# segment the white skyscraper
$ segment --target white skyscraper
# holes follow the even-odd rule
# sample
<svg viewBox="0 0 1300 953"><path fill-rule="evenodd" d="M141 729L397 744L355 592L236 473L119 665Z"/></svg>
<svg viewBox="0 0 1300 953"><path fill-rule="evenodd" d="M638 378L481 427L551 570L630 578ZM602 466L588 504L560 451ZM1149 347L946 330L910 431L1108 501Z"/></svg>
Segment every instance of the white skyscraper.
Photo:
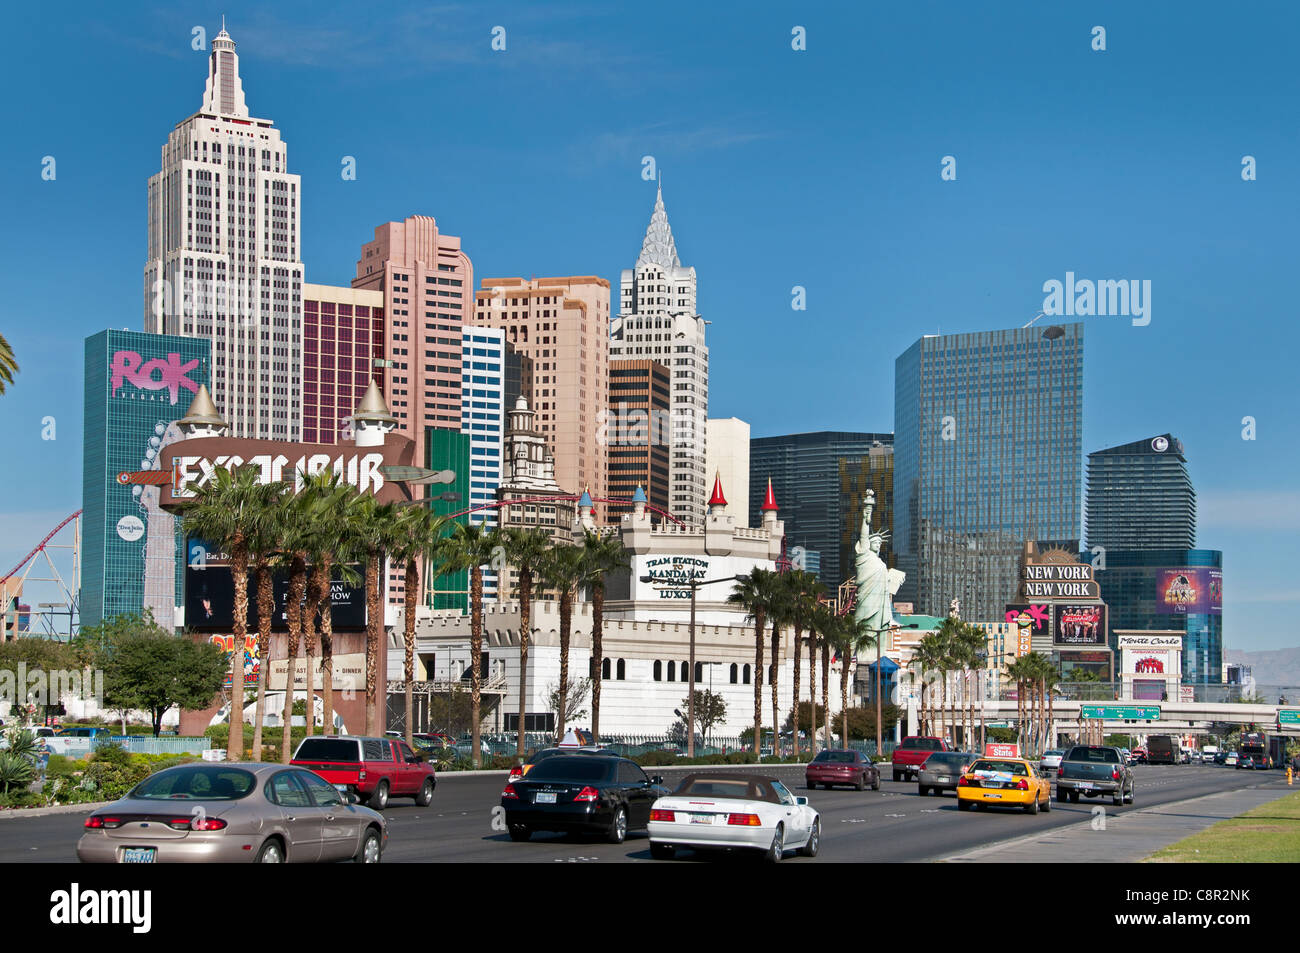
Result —
<svg viewBox="0 0 1300 953"><path fill-rule="evenodd" d="M505 351L505 333L504 329L466 325L462 327L461 432L470 436L470 493L463 508L484 506L495 502L502 479L502 451L506 416L504 379ZM491 508L484 508L468 515L469 522L491 530L498 525L497 511ZM496 570L490 565L483 568L482 578L484 597L493 600L497 598L498 580Z"/></svg>
<svg viewBox="0 0 1300 953"><path fill-rule="evenodd" d="M148 259L144 271L145 330L210 340L212 351L212 397L230 422L232 436L265 439L301 440L302 290L300 177L287 172L286 148L271 121L249 117L233 41L223 28L212 41L207 82L201 110L175 126L162 150L162 170L148 181Z"/></svg>
<svg viewBox="0 0 1300 953"><path fill-rule="evenodd" d="M708 351L705 341L705 322L697 312L696 269L681 266L663 202L661 185L635 268L621 271L620 315L611 321L611 360L654 359L672 370L671 415L670 508L674 515L688 523L704 524L708 488L705 466L706 421L708 408Z"/></svg>

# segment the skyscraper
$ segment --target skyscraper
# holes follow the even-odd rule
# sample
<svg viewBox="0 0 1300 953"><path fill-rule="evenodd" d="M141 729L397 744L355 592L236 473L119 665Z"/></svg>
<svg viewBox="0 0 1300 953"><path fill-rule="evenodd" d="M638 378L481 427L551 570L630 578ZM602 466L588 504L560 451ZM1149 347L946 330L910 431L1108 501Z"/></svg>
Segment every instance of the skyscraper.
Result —
<svg viewBox="0 0 1300 953"><path fill-rule="evenodd" d="M900 567L908 576L896 598L914 603L916 612L946 616L951 599L960 599L963 618L981 621L998 619L1019 588L1018 562L1025 539L1078 546L1080 531L1081 436L1083 367L1083 324L1074 324L922 337L896 360L893 543Z"/></svg>
<svg viewBox="0 0 1300 953"><path fill-rule="evenodd" d="M610 355L615 360L651 359L668 365L672 371L672 438L670 472L670 510L685 522L703 525L709 485L705 474L706 426L708 407L708 349L705 342L706 321L697 313L696 269L681 265L664 206L661 186L635 267L621 271L619 316L611 323Z"/></svg>
<svg viewBox="0 0 1300 953"><path fill-rule="evenodd" d="M606 417L605 434L609 450L609 493L611 498L631 500L637 488L641 487L649 503L662 510L669 510L670 387L670 370L661 362L649 360L610 361L609 404ZM608 505L606 509L605 523L618 524L623 516L631 512L631 506L619 507Z"/></svg>
<svg viewBox="0 0 1300 953"><path fill-rule="evenodd" d="M233 437L301 440L302 293L303 265L300 259L301 200L300 177L287 171L287 150L271 121L250 117L239 75L235 44L224 28L212 41L207 82L200 110L174 127L162 152L162 168L148 183L148 251L144 274L144 330L204 340L212 356L212 397L230 422Z"/></svg>
<svg viewBox="0 0 1300 953"><path fill-rule="evenodd" d="M859 538L863 505L868 488L874 493L873 527L889 529L892 524L894 501L893 479L894 449L891 443L880 442L869 449L867 454L859 457L841 457L839 461L839 486L840 492L839 565L846 578L855 571L855 546ZM891 568L895 566L897 558L890 541L886 540L881 549L881 556Z"/></svg>
<svg viewBox="0 0 1300 953"><path fill-rule="evenodd" d="M841 565L840 537L842 523L840 468L842 460L859 460L869 454L873 445L889 445L893 435L886 433L815 432L750 439L749 512L758 513L766 493L769 477L777 499L781 503L788 553L794 545L819 554L818 578L833 592L852 572L852 565ZM880 520L882 500L878 500L874 521Z"/></svg>
<svg viewBox="0 0 1300 953"><path fill-rule="evenodd" d="M502 476L502 460L505 417L505 353L504 332L500 329L467 325L462 330L462 390L461 433L469 436L469 494L459 508L486 507L466 515L470 524L491 528L498 526L498 513L488 505L495 503ZM490 565L483 568L482 580L485 598L496 599L498 581L496 572Z"/></svg>
<svg viewBox="0 0 1300 953"><path fill-rule="evenodd" d="M1196 543L1196 495L1189 477L1182 442L1169 433L1088 454L1088 489L1086 515L1088 547L1121 550L1191 549Z"/></svg>
<svg viewBox="0 0 1300 953"><path fill-rule="evenodd" d="M106 330L85 339L83 469L83 568L79 600L81 625L92 625L121 613L138 613L148 606L161 626L171 629L183 561L179 559L177 519L159 507L159 485L119 481L119 473L159 469L159 451L184 437L176 424L210 377L210 346L207 340L129 331Z"/></svg>
<svg viewBox="0 0 1300 953"><path fill-rule="evenodd" d="M607 496L608 460L601 426L608 403L609 363L609 281L592 275L567 277L483 279L475 297L474 324L504 329L507 343L532 360L532 407L536 430L546 437L554 453L556 481L575 494L587 489L595 499Z"/></svg>
<svg viewBox="0 0 1300 953"><path fill-rule="evenodd" d="M441 233L434 218L419 215L377 226L374 239L363 246L352 288L382 292L385 318L384 369L374 372L391 411L398 419L397 432L416 440L416 460L424 457L425 432L428 427L459 432L461 424L462 325L471 323L473 267L458 237Z"/></svg>
<svg viewBox="0 0 1300 953"><path fill-rule="evenodd" d="M303 442L336 443L342 439L345 419L351 416L365 394L373 377L381 378L386 339L383 296L380 292L304 283L303 378Z"/></svg>

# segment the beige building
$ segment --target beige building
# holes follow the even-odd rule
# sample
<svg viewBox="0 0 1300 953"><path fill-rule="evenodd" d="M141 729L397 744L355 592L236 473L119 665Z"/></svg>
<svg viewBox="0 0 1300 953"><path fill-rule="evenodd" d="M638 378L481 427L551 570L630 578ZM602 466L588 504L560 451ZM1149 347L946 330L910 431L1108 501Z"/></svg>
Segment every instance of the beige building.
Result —
<svg viewBox="0 0 1300 953"><path fill-rule="evenodd" d="M608 405L610 285L606 279L589 276L519 279L515 278L484 279L476 295L472 321L477 325L505 329L507 344L533 361L533 389L531 407L535 414L534 429L545 438L555 457L554 479L560 487L581 493L586 488L597 500L607 497L608 461L601 433L602 413Z"/></svg>
<svg viewBox="0 0 1300 953"><path fill-rule="evenodd" d="M734 488L729 508L738 526L749 526L749 509L748 488L750 484L749 448L750 438L750 425L745 421L733 418L708 418L706 426L706 473L711 479L720 474L723 486Z"/></svg>

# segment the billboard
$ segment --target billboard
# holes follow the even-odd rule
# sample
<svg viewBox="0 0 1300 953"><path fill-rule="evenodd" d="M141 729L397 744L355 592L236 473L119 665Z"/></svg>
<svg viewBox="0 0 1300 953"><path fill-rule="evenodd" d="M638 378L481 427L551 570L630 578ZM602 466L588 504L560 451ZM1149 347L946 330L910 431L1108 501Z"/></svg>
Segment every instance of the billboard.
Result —
<svg viewBox="0 0 1300 953"><path fill-rule="evenodd" d="M187 566L185 572L185 624L192 630L229 632L233 626L234 610L234 585L230 567L209 564L201 568ZM336 578L331 583L332 624L336 631L363 629L367 623L364 586L349 586ZM288 631L287 608L289 579L287 574L277 573L273 578L273 631ZM246 625L247 631L256 632L257 618L255 583L250 572L249 608Z"/></svg>
<svg viewBox="0 0 1300 953"><path fill-rule="evenodd" d="M1044 603L1028 603L1026 604L1009 604L1005 606L1005 622L1024 628L1029 628L1033 636L1048 636L1051 632L1051 605Z"/></svg>
<svg viewBox="0 0 1300 953"><path fill-rule="evenodd" d="M1053 644L1060 646L1103 646L1107 644L1107 606L1099 603L1082 605L1060 604L1055 606L1055 621L1053 631Z"/></svg>
<svg viewBox="0 0 1300 953"><path fill-rule="evenodd" d="M1222 570L1208 567L1161 569L1156 576L1156 611L1160 614L1222 614Z"/></svg>

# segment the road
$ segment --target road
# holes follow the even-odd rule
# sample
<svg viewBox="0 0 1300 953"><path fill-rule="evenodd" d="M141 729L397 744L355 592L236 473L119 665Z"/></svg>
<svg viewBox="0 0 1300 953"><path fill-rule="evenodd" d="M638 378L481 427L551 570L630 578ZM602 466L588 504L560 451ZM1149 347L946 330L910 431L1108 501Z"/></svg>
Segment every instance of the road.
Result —
<svg viewBox="0 0 1300 953"><path fill-rule="evenodd" d="M822 815L823 840L819 860L842 862L919 862L935 860L982 845L1088 820L1098 804L1113 814L1213 793L1280 782L1280 771L1255 772L1210 765L1138 766L1135 805L1114 808L1108 800L1081 801L1078 805L1053 803L1051 812L1030 816L1018 811L958 812L955 795L919 797L915 782L892 782L886 772L880 793L847 789L806 791L800 766L762 766L762 772L779 778L799 794L806 795ZM441 776L432 806L418 809L408 801L392 803L386 812L390 820L390 842L385 862L511 862L556 863L649 861L649 845L644 833L632 833L622 846L553 834L535 834L530 842L514 843L504 831L493 830L493 807L498 806L504 776ZM85 814L73 814L0 818L0 863L73 862ZM647 774L661 773L671 787L688 769L649 768ZM683 861L732 862L738 859L681 853ZM788 855L790 863L814 862Z"/></svg>

